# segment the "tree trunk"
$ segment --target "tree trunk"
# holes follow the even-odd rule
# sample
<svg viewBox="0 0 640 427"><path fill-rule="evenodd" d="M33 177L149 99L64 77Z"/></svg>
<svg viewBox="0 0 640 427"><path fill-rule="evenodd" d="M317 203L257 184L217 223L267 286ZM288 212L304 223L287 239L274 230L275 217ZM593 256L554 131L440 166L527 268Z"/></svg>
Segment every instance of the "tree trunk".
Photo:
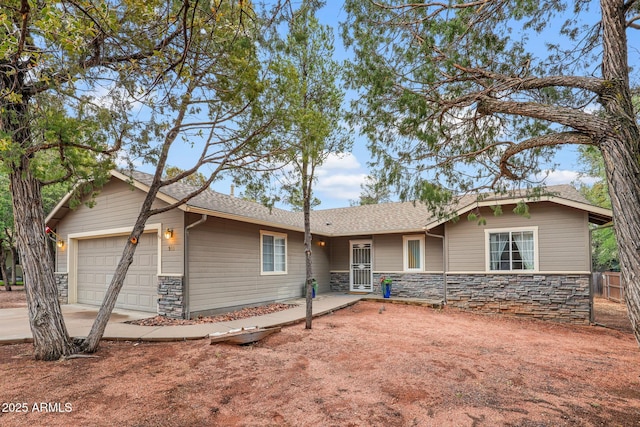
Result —
<svg viewBox="0 0 640 427"><path fill-rule="evenodd" d="M313 274L312 267L312 240L310 222L310 215L312 191L312 185L313 181L309 173L309 156L307 152L303 150L301 169L301 178L303 202L304 230L305 264L306 307L305 324L305 329L312 329Z"/></svg>
<svg viewBox="0 0 640 427"><path fill-rule="evenodd" d="M16 274L17 267L17 263L16 261L18 257L17 255L17 251L14 245L14 241L13 240L10 242L11 246L11 284L14 286L18 285L17 284L17 272Z"/></svg>
<svg viewBox="0 0 640 427"><path fill-rule="evenodd" d="M614 220L614 227L618 244L622 283L625 288L625 300L636 340L640 346L640 178L640 136L636 134L635 137L629 135L629 139L618 139L606 142L602 147L602 151L605 164Z"/></svg>
<svg viewBox="0 0 640 427"><path fill-rule="evenodd" d="M602 71L606 84L606 92L601 94L599 100L604 108L609 126L599 140L599 146L602 153L608 182L614 221L614 228L618 245L623 287L626 287L625 298L636 341L640 344L640 130L637 125L634 113L629 82L628 60L624 0L601 0L603 43L603 58Z"/></svg>
<svg viewBox="0 0 640 427"><path fill-rule="evenodd" d="M23 157L21 167L13 170L9 176L13 202L16 232L16 241L21 257L23 269L23 279L29 314L30 326L34 341L35 358L39 360L56 360L76 352L76 348L68 334L61 311L53 270L49 262L51 256L46 236L41 195L41 183L30 173L28 159Z"/></svg>
<svg viewBox="0 0 640 427"><path fill-rule="evenodd" d="M5 288L6 291L10 291L12 290L9 278L7 272L6 264L7 258L6 253L7 253L4 248L0 248L0 272L1 272Z"/></svg>
<svg viewBox="0 0 640 427"><path fill-rule="evenodd" d="M310 201L308 197L305 197L304 202L304 242L305 246L306 288L306 316L305 329L312 329L312 294L313 284L312 261L311 239L312 239L310 228Z"/></svg>

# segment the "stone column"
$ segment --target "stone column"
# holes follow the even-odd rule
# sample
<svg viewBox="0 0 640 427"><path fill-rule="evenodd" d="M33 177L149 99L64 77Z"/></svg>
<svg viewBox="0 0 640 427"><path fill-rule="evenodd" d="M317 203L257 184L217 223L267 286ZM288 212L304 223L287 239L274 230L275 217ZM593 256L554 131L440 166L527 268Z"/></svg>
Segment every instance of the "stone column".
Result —
<svg viewBox="0 0 640 427"><path fill-rule="evenodd" d="M183 288L183 276L158 276L158 293L159 297L158 302L158 313L159 315L177 319L183 319L185 315Z"/></svg>

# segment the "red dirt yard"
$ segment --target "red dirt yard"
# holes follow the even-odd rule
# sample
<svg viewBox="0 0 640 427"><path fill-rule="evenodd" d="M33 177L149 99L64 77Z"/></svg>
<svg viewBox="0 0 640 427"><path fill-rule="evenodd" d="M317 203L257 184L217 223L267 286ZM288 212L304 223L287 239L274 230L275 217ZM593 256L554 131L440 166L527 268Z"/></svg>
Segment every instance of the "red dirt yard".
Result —
<svg viewBox="0 0 640 427"><path fill-rule="evenodd" d="M301 324L288 327L252 346L211 345L205 340L171 343L103 342L97 357L50 362L34 362L29 344L0 346L0 392L1 398L0 426L72 425L121 426L547 426L640 426L640 350L631 332L598 327L575 326L394 304L361 302L356 305L314 320L311 332Z"/></svg>

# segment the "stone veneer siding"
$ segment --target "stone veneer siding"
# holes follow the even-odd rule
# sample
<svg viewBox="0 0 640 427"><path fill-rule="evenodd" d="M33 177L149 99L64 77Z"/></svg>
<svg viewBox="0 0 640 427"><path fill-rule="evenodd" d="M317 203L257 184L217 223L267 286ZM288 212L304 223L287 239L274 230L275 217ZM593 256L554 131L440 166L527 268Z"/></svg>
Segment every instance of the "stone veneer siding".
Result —
<svg viewBox="0 0 640 427"><path fill-rule="evenodd" d="M159 315L177 319L183 319L185 315L183 287L183 276L158 276L158 292L159 296L158 303L158 313Z"/></svg>
<svg viewBox="0 0 640 427"><path fill-rule="evenodd" d="M447 274L447 304L457 308L488 313L498 313L567 323L588 324L590 317L590 297L589 293L590 275L586 274ZM399 297L442 300L444 295L442 275L429 273L374 273L373 294L381 294L380 281L381 275L393 279L391 297ZM349 272L332 272L330 284L332 292L349 292Z"/></svg>
<svg viewBox="0 0 640 427"><path fill-rule="evenodd" d="M590 297L589 292L590 276L586 274L457 274L447 276L447 304L458 308L489 313L500 313L560 322L588 324L590 316Z"/></svg>
<svg viewBox="0 0 640 427"><path fill-rule="evenodd" d="M330 292L349 292L349 272L330 272Z"/></svg>
<svg viewBox="0 0 640 427"><path fill-rule="evenodd" d="M382 276L392 279L391 297L416 298L434 300L444 300L443 278L442 274L426 273L373 273L373 294L382 294L380 281ZM349 272L332 272L330 282L331 291L336 292L349 292Z"/></svg>
<svg viewBox="0 0 640 427"><path fill-rule="evenodd" d="M380 282L382 277L392 280L391 293L391 297L413 298L444 301L444 296L443 275L431 273L374 273L373 277L374 293L382 295L381 283Z"/></svg>
<svg viewBox="0 0 640 427"><path fill-rule="evenodd" d="M58 297L60 304L68 304L68 273L54 273L55 281L57 289Z"/></svg>

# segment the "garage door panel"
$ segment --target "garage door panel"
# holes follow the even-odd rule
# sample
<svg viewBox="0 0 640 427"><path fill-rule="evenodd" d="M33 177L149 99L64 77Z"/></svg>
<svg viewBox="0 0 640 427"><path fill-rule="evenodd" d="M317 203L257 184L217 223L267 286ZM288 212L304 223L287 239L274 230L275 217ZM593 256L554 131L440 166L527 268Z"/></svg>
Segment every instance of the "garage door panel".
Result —
<svg viewBox="0 0 640 427"><path fill-rule="evenodd" d="M108 285L109 285L127 239L127 236L112 237L83 240L78 241L78 283L77 294L79 303L98 305L102 304ZM132 309L151 312L156 312L157 308L157 233L144 233L139 240L133 262L129 268L124 284L116 303L117 308Z"/></svg>
<svg viewBox="0 0 640 427"><path fill-rule="evenodd" d="M149 296L145 295L140 295L140 299L139 304L144 306L149 305L151 305L155 302Z"/></svg>
<svg viewBox="0 0 640 427"><path fill-rule="evenodd" d="M138 283L139 286L144 287L148 287L153 285L150 280L151 280L151 276L146 275L142 275L138 277L139 282Z"/></svg>

